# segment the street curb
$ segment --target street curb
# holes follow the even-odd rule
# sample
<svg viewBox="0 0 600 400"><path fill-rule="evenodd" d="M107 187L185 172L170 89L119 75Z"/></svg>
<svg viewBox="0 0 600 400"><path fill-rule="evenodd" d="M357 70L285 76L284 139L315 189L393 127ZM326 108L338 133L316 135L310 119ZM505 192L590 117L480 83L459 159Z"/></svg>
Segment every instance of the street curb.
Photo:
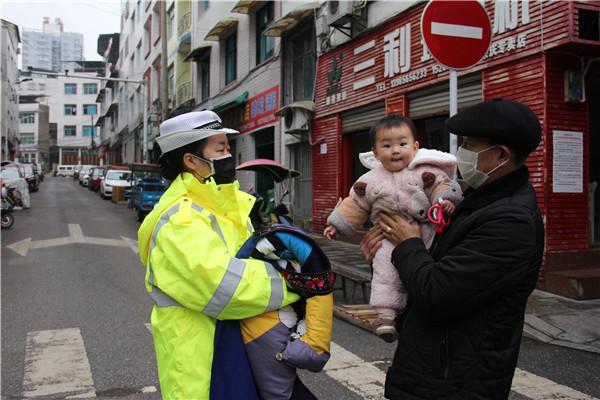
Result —
<svg viewBox="0 0 600 400"><path fill-rule="evenodd" d="M572 349L600 354L600 349L596 347L572 342L564 340L558 339L557 336L553 336L550 331L554 332L559 331L558 335L565 335L565 332L548 324L537 317L530 314L529 317L526 313L526 320L523 329L523 336L548 344ZM547 326L551 328L545 332L543 328L541 330L539 326ZM536 323L532 324L527 322L528 319L533 320L537 319ZM542 324L538 324L540 320Z"/></svg>

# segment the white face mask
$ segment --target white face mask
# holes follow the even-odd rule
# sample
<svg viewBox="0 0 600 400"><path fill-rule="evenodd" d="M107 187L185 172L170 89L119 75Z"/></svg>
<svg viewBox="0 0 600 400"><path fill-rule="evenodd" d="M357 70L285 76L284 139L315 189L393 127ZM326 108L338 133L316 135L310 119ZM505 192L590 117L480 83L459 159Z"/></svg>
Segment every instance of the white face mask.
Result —
<svg viewBox="0 0 600 400"><path fill-rule="evenodd" d="M458 169L462 177L462 179L466 184L475 189L479 188L482 185L488 180L490 174L505 164L510 160L507 160L486 173L477 169L478 161L478 154L498 146L494 145L475 153L460 146L456 154L458 165Z"/></svg>

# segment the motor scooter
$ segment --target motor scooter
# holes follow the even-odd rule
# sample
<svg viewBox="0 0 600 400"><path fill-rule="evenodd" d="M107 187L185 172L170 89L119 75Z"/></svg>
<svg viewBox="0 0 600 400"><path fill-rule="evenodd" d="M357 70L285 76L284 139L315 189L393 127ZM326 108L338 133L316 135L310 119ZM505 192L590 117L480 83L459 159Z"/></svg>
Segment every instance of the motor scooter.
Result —
<svg viewBox="0 0 600 400"><path fill-rule="evenodd" d="M9 191L6 187L2 186L1 193L1 203L0 208L1 218L0 223L1 229L7 229L11 227L14 223L13 209L15 204L13 200L9 196Z"/></svg>

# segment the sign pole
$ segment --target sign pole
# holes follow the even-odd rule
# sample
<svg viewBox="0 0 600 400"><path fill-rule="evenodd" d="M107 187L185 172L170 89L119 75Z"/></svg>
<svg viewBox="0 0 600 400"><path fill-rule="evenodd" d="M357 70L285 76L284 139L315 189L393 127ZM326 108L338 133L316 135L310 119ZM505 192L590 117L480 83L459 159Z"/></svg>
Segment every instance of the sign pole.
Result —
<svg viewBox="0 0 600 400"><path fill-rule="evenodd" d="M457 71L454 69L450 69L449 72L449 116L451 117L457 114ZM449 137L449 150L452 154L456 153L457 149L457 136L452 134L448 133Z"/></svg>

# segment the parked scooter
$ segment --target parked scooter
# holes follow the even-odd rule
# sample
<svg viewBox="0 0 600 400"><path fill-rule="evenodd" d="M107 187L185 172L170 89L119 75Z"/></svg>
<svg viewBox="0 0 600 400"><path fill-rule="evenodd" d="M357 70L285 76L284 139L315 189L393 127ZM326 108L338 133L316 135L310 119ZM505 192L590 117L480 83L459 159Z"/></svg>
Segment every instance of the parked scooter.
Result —
<svg viewBox="0 0 600 400"><path fill-rule="evenodd" d="M2 186L1 193L1 207L0 205L1 218L0 223L1 229L7 229L11 227L14 223L14 217L12 212L14 207L14 202L9 195L9 191L6 187Z"/></svg>

